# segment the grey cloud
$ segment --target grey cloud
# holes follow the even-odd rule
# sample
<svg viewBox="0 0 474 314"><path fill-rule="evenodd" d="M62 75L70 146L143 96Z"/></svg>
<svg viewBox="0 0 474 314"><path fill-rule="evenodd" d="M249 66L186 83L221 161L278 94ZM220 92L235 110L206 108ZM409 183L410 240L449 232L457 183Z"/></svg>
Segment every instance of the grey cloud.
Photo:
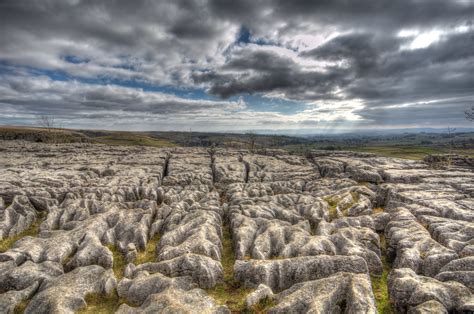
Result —
<svg viewBox="0 0 474 314"><path fill-rule="evenodd" d="M57 71L76 78L97 79L103 81L128 80L155 86L170 86L203 89L209 93L224 98L241 95L260 94L307 102L317 106L319 102L360 102L364 107L358 114L365 119L379 121L388 105L437 99L462 98L459 104L447 102L426 116L434 121L444 114L444 107L458 109L469 104L468 97L474 97L473 1L456 0L352 0L261 0L127 1L58 0L28 1L6 0L0 2L0 72L0 93L1 105L28 113L49 112L96 117L112 114L201 114L205 116L221 110L242 111L242 104L229 101L188 100L170 95L144 92L137 89L69 82L49 82L45 88L37 79L45 70ZM444 31L439 40L424 48L410 50L401 48L410 44L414 37L397 37L399 31L408 29L422 32L433 30ZM253 45L235 41L242 26L250 30ZM295 44L299 37L319 36L316 43ZM309 61L322 63L319 68L304 65ZM86 62L68 62L68 55L76 58ZM455 28L463 25L468 31L456 33ZM396 112L410 115L409 111L391 108ZM265 40L267 47L259 46L258 39ZM287 51L277 54L276 48Z"/></svg>
<svg viewBox="0 0 474 314"><path fill-rule="evenodd" d="M310 87L314 93L325 95L330 99L330 94L336 86L342 86L350 82L344 76L342 71L335 69L329 73L305 71L302 67L290 59L268 51L244 51L232 56L229 62L224 65L220 70L208 72L197 72L193 73L193 78L196 83L210 83L211 85L209 92L225 98L234 95L242 93L254 94L255 93L263 93L282 90L292 98L298 99L298 95L304 95L306 88ZM232 71L229 73L225 71Z"/></svg>
<svg viewBox="0 0 474 314"><path fill-rule="evenodd" d="M304 57L311 57L315 59L334 61L347 60L354 69L361 75L375 68L383 54L389 51L393 51L398 49L403 41L397 38L384 36L377 36L373 33L354 33L336 37L327 43L309 51L302 52L300 55Z"/></svg>
<svg viewBox="0 0 474 314"><path fill-rule="evenodd" d="M381 103L398 103L473 94L474 86L474 66L473 33L465 32L442 36L440 41L422 49L407 50L401 49L409 40L393 36L382 37L375 33L355 33L339 36L316 48L299 54L303 57L320 61L347 61L343 66L331 65L327 66L325 71L308 71L289 58L265 51L240 51L232 55L226 65L211 72L195 73L193 77L197 82L207 82L211 84L209 92L224 97L242 93L259 93L280 92L290 99L312 101L338 99L362 99L368 107L374 105L373 100L377 100ZM335 95L336 90L343 91L343 95Z"/></svg>
<svg viewBox="0 0 474 314"><path fill-rule="evenodd" d="M27 78L5 77L0 80L0 103L8 104L13 108L35 114L82 116L90 118L96 115L102 116L104 111L109 111L119 115L127 112L136 113L158 114L162 115L207 112L211 111L218 112L230 112L245 109L245 104L233 101L216 101L187 99L156 92L146 92L134 89L122 87L85 84L77 82L55 82L45 77Z"/></svg>
<svg viewBox="0 0 474 314"><path fill-rule="evenodd" d="M343 28L376 29L381 29L392 32L400 27L421 28L427 28L435 26L455 24L463 20L471 21L474 14L474 4L470 1L455 0L451 1L437 0L400 0L396 1L388 0L359 0L355 1L337 0L297 0L293 1L279 0L247 1L219 0L210 0L211 8L217 13L235 20L243 21L258 30L262 24L267 26L267 21L262 21L262 13L266 10L272 13L265 16L269 19L283 20L289 24L296 20L310 20L314 23L320 23L328 25L337 25Z"/></svg>
<svg viewBox="0 0 474 314"><path fill-rule="evenodd" d="M459 124L463 119L463 110L465 109L466 99L452 99L431 103L420 103L415 105L400 107L386 107L382 106L369 108L355 112L360 114L362 118L374 125L401 125L405 124L424 125L428 120L431 123L436 123L435 125L451 126ZM468 125L467 121L465 121L464 125Z"/></svg>
<svg viewBox="0 0 474 314"><path fill-rule="evenodd" d="M183 84L190 67L197 66L204 66L216 56L216 51L223 49L233 41L238 28L215 16L199 1L124 1L117 0L109 2L91 1L71 1L53 0L29 2L8 0L0 2L0 35L2 42L0 49L0 60L16 65L63 71L71 75L88 78L107 77L126 79L140 79L151 83L164 85ZM68 54L91 61L81 64L71 64L64 60L64 56ZM117 62L123 63L125 68L117 69Z"/></svg>

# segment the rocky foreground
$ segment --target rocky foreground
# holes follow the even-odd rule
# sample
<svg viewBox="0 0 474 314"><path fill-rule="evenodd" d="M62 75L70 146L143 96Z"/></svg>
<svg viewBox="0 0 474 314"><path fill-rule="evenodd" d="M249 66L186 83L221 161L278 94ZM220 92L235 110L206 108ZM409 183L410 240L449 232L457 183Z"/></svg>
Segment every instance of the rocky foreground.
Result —
<svg viewBox="0 0 474 314"><path fill-rule="evenodd" d="M280 151L269 151L259 154L243 150L214 150L187 148L160 149L79 144L52 145L0 140L0 312L51 313L95 312L104 311L123 313L224 313L247 310L274 313L375 313L381 311L403 313L474 312L474 172L469 168L433 169L422 162L343 152L314 152L306 157L292 156Z"/></svg>

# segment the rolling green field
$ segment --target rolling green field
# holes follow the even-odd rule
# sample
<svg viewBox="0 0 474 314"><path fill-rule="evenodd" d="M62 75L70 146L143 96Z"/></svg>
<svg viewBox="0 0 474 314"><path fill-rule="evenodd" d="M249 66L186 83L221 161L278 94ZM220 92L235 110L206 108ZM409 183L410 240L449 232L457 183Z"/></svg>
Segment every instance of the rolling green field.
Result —
<svg viewBox="0 0 474 314"><path fill-rule="evenodd" d="M111 145L135 146L139 146L162 147L174 147L178 145L165 139L161 139L152 137L145 135L126 132L118 132L105 136L101 136L93 138L92 141L97 143Z"/></svg>

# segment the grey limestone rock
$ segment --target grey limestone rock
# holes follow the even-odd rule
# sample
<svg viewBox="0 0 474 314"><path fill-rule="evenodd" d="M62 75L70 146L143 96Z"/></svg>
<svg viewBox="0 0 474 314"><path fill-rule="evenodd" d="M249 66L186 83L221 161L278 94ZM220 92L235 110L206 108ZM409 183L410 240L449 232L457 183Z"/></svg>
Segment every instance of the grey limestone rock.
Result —
<svg viewBox="0 0 474 314"><path fill-rule="evenodd" d="M265 299L270 299L270 300L274 299L274 295L272 289L267 286L263 284L260 284L254 291L247 295L247 296L245 300L245 305L246 309L251 310L253 306L257 304L261 301Z"/></svg>
<svg viewBox="0 0 474 314"><path fill-rule="evenodd" d="M118 314L159 313L169 313L196 314L200 313L213 314L230 314L230 311L224 306L217 305L212 298L208 297L203 290L199 289L185 290L187 291L171 287L159 293L149 295L140 307L134 307L124 304L120 306L116 313Z"/></svg>
<svg viewBox="0 0 474 314"><path fill-rule="evenodd" d="M395 305L395 309L400 312L408 311L408 309L433 300L441 303L448 312L456 311L465 306L467 302L472 302L472 295L469 289L457 282L441 282L433 278L424 276L419 276L412 270L408 268L400 268L392 271L389 276L388 281L388 287L391 301Z"/></svg>
<svg viewBox="0 0 474 314"><path fill-rule="evenodd" d="M112 270L106 270L100 266L92 265L90 266L80 267L70 272L53 279L44 281L25 309L25 313L73 313L87 305L84 299L87 294L101 294L106 295L112 293L116 286L116 281L114 276Z"/></svg>
<svg viewBox="0 0 474 314"><path fill-rule="evenodd" d="M196 283L202 288L212 288L223 279L223 271L221 263L213 259L206 256L194 254L185 254L178 257L165 261L154 263L147 263L139 265L132 272L132 277L141 271L146 271L150 273L154 273L159 272L167 276L172 277L190 276L193 280Z"/></svg>
<svg viewBox="0 0 474 314"><path fill-rule="evenodd" d="M40 283L36 282L30 286L24 289L20 290L11 290L7 292L0 294L0 312L2 313L11 314L15 313L15 307L20 304L24 301L28 300L36 291Z"/></svg>
<svg viewBox="0 0 474 314"><path fill-rule="evenodd" d="M25 142L2 141L0 155L0 240L20 234L32 226L39 225L39 232L8 244L0 255L0 312L11 312L17 304L29 301L27 312L70 313L85 307L86 294L106 295L113 292L128 303L120 306L119 313L228 313L229 309L216 303L204 290L222 283L231 259L230 242L236 259L233 280L242 288L258 288L246 296L249 310L262 300L272 299L272 313L328 312L371 313L376 312L369 275L380 275L385 251L392 267L389 278L389 295L397 311L415 313L474 312L472 258L474 254L474 175L471 169L460 167L433 169L426 162L375 156L371 154L334 151L314 151L304 156L291 155L281 150L258 150L230 149L125 147L83 143L51 145ZM117 286L111 267L122 258L127 264ZM375 207L384 207L384 212L373 213ZM380 232L384 232L386 242L381 242Z"/></svg>
<svg viewBox="0 0 474 314"><path fill-rule="evenodd" d="M394 267L401 268L407 267L412 269L417 273L429 276L435 276L443 266L453 260L458 258L458 253L443 246L431 238L430 234L416 219L406 208L396 208L391 214L391 221L386 225L385 233L388 243L388 251L389 257L394 256Z"/></svg>
<svg viewBox="0 0 474 314"><path fill-rule="evenodd" d="M27 196L22 195L18 195L13 198L11 205L6 208L0 210L0 240L9 237L16 235L20 233L30 227L32 223L36 221L37 217L37 212L29 200ZM3 205L4 207L3 198L2 200Z"/></svg>
<svg viewBox="0 0 474 314"><path fill-rule="evenodd" d="M309 257L299 257L287 259L271 260L251 260L247 261L241 260L236 261L234 268L235 274L235 279L239 280L249 287L255 287L262 283L268 286L274 291L280 291L288 288L297 283L323 278L339 272L367 273L368 271L366 262L361 257L351 256L338 256L321 255Z"/></svg>
<svg viewBox="0 0 474 314"><path fill-rule="evenodd" d="M338 272L331 276L316 280L308 281L296 284L290 288L281 292L276 297L278 304L270 309L268 313L363 313L377 313L374 297L371 288L370 278L365 274L356 274L344 272Z"/></svg>
<svg viewBox="0 0 474 314"><path fill-rule="evenodd" d="M124 278L118 283L117 290L119 296L134 304L141 305L149 295L161 292L169 288L188 290L192 288L192 282L190 277L182 277L170 278L160 273L150 274L147 272L143 271L137 273L133 279Z"/></svg>

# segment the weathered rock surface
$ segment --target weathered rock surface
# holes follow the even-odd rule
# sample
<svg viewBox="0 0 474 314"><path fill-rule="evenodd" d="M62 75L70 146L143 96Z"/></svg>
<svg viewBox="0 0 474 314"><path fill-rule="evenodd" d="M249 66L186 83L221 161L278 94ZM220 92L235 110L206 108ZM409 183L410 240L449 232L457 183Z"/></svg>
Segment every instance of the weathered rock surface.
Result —
<svg viewBox="0 0 474 314"><path fill-rule="evenodd" d="M391 301L395 304L396 311L403 312L423 304L430 301L435 301L439 303L430 305L441 310L441 304L446 312L460 311L470 304L472 304L472 300L473 296L468 288L457 282L448 282L444 283L430 277L418 276L413 270L406 268L402 268L392 271L389 276L388 283ZM426 303L423 307L428 307Z"/></svg>
<svg viewBox="0 0 474 314"><path fill-rule="evenodd" d="M201 288L213 288L218 282L222 281L223 275L222 265L217 261L206 256L195 254L187 254L168 260L156 263L147 263L137 266L132 272L132 276L135 276L137 272L144 271L151 273L159 272L167 276L173 277L186 276L190 276L196 284L197 283Z"/></svg>
<svg viewBox="0 0 474 314"><path fill-rule="evenodd" d="M112 270L106 270L99 266L93 265L89 266L77 268L69 273L64 274L52 280L47 280L43 282L35 295L31 300L25 310L25 313L73 313L78 310L87 306L87 304L84 299L87 294L99 294L106 295L112 293L116 286L116 281L114 276Z"/></svg>
<svg viewBox="0 0 474 314"><path fill-rule="evenodd" d="M216 305L213 299L206 295L205 291L200 289L195 289L184 291L179 289L167 288L167 289L158 294L150 294L140 307L132 307L126 304L121 305L116 313L124 314L133 313L191 313L196 314L200 313L217 314L230 314L230 311L224 306Z"/></svg>
<svg viewBox="0 0 474 314"><path fill-rule="evenodd" d="M142 304L150 294L159 293L170 288L188 290L192 287L191 282L191 278L187 277L179 277L173 278L167 277L160 273L156 273L151 275L147 272L141 271L132 279L125 278L120 281L118 285L117 290L119 296L134 304Z"/></svg>
<svg viewBox="0 0 474 314"><path fill-rule="evenodd" d="M356 257L333 256L321 255L313 257L299 257L290 259L272 260L249 260L251 261L238 260L235 265L235 278L240 281L244 282L245 286L254 287L263 283L269 287L274 291L280 291L288 288L297 283L318 279L330 276L336 273L341 272L368 273L366 262L362 258Z"/></svg>
<svg viewBox="0 0 474 314"><path fill-rule="evenodd" d="M395 256L394 265L397 268L411 268L416 272L428 276L435 276L444 265L458 258L457 253L449 249L432 239L429 232L416 219L407 209L401 208L397 208L391 214L391 221L387 224L385 232L387 240L389 241L388 248L389 257Z"/></svg>
<svg viewBox="0 0 474 314"><path fill-rule="evenodd" d="M247 296L245 302L245 306L247 310L251 310L254 306L260 302L264 301L265 299L272 300L275 298L272 289L264 284L260 284L256 289Z"/></svg>
<svg viewBox="0 0 474 314"><path fill-rule="evenodd" d="M342 272L336 274L319 280L308 281L294 285L290 288L281 292L277 297L278 305L270 309L268 313L338 313L342 312L349 313L377 313L371 287L370 278L365 274L357 274Z"/></svg>
<svg viewBox="0 0 474 314"><path fill-rule="evenodd" d="M24 289L20 290L11 290L4 293L0 294L0 313L15 313L15 308L25 301L32 297L35 292L37 291L39 284L37 281L30 286Z"/></svg>
<svg viewBox="0 0 474 314"><path fill-rule="evenodd" d="M267 305L266 311L273 313L329 312L376 313L375 296L382 293L369 279L389 273L388 292L397 313L474 312L473 284L474 280L474 172L463 164L450 168L434 169L426 162L380 157L365 153L313 151L305 157L290 155L280 150L268 150L257 153L241 150L190 148L168 148L164 149L77 144L52 145L4 141L0 153L0 240L5 248L0 254L0 312L13 312L16 306L27 304L26 312L71 313L87 307L86 296L90 294L98 296L115 295L121 303L118 313L228 313L233 304L243 304L247 309ZM228 291L245 288L256 288L239 300L227 300L228 307L213 299L214 289ZM233 268L228 263L236 258ZM392 269L383 264L387 259Z"/></svg>

